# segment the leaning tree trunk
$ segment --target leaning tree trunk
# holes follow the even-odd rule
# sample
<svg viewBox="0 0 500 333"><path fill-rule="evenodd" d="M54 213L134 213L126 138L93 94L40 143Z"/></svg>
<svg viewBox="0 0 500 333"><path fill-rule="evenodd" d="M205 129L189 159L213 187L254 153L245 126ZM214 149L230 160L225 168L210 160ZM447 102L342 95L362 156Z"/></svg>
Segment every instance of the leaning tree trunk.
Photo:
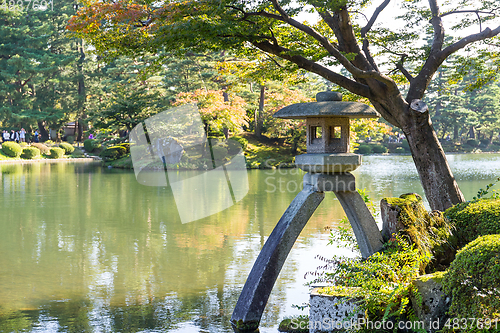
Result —
<svg viewBox="0 0 500 333"><path fill-rule="evenodd" d="M40 136L41 136L40 141L43 142L47 141L49 138L49 134L45 127L45 125L43 121L37 121L38 128Z"/></svg>
<svg viewBox="0 0 500 333"><path fill-rule="evenodd" d="M407 117L402 129L408 140L414 162L427 199L432 209L443 211L456 204L465 201L464 197L453 175L437 136L432 126L428 111L422 114L417 112Z"/></svg>

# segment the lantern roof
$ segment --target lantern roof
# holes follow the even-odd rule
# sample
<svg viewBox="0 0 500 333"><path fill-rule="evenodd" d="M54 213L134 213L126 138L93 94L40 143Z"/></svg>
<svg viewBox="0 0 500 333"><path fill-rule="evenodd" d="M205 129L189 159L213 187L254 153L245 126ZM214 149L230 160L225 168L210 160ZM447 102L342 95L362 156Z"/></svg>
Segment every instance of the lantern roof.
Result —
<svg viewBox="0 0 500 333"><path fill-rule="evenodd" d="M380 114L374 109L365 104L356 102L325 101L327 102L314 102L293 104L285 107L276 112L272 117L287 119L298 119L312 117L337 117L360 118L379 118Z"/></svg>
<svg viewBox="0 0 500 333"><path fill-rule="evenodd" d="M340 93L332 92L321 92L316 95L318 102L300 103L293 104L285 107L276 112L272 117L286 119L301 119L311 117L337 117L360 118L379 118L381 115L374 109L365 104L357 102L341 102L342 95Z"/></svg>

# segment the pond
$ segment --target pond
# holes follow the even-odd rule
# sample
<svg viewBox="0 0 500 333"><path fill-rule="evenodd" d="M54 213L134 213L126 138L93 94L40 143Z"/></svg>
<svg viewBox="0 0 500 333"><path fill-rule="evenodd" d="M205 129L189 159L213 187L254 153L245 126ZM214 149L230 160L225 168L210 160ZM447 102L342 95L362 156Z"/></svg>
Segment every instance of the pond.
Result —
<svg viewBox="0 0 500 333"><path fill-rule="evenodd" d="M248 170L249 192L241 201L220 213L190 223L181 223L178 212L183 203L175 204L171 187L151 187L140 185L131 171L102 168L97 164L77 163L38 163L22 165L0 165L0 212L0 331L58 332L232 332L229 319L242 287L257 255L281 215L300 189L302 172L295 169L269 170ZM272 293L261 323L261 332L277 332L277 326L282 317L304 313L293 306L309 301L304 275L321 264L316 255L327 257L337 254L351 255L350 250L327 245L329 232L324 228L334 226L344 215L340 205L331 192L326 197L298 239L285 264ZM355 172L358 188L366 188L371 198L378 203L381 198L411 192L423 193L411 156L369 156L363 158L363 165ZM500 175L500 154L495 154L448 155L452 169L467 199L472 199L479 189Z"/></svg>

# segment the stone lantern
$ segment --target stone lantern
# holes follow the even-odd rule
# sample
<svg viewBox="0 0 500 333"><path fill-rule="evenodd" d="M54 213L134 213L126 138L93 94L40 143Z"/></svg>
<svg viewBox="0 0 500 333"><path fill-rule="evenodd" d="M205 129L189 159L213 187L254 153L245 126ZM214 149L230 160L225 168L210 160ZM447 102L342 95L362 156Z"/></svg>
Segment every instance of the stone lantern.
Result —
<svg viewBox="0 0 500 333"><path fill-rule="evenodd" d="M259 327L260 320L271 291L290 250L301 231L325 196L324 192L331 191L335 193L349 220L356 238L362 257L365 258L382 249L382 235L372 215L355 187L355 177L349 172L361 166L361 155L349 153L349 122L351 118L375 118L380 117L377 111L364 104L355 102L342 102L342 94L328 91L316 94L317 102L292 104L275 113L273 117L288 119L306 119L307 133L307 153L295 157L295 164L306 172L303 179L303 188L284 213L264 245L248 277L231 317L232 324L238 331L252 331Z"/></svg>
<svg viewBox="0 0 500 333"><path fill-rule="evenodd" d="M288 106L275 113L272 117L287 119L306 119L307 133L307 154L300 155L295 157L296 165L304 171L315 173L329 173L348 172L354 170L361 165L361 155L349 153L350 145L350 126L349 119L354 118L376 118L381 117L379 113L365 104L354 102L342 102L342 97L340 93L327 91L318 93L316 97L318 102L300 103Z"/></svg>

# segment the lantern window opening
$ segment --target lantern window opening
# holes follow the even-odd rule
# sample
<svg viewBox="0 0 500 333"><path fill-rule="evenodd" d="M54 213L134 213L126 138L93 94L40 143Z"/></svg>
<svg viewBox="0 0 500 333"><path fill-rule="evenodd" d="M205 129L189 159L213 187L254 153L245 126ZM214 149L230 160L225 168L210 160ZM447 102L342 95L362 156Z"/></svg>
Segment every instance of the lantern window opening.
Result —
<svg viewBox="0 0 500 333"><path fill-rule="evenodd" d="M334 140L336 139L340 140L342 135L341 136L342 131L342 127L340 126L331 126L330 129L330 139Z"/></svg>
<svg viewBox="0 0 500 333"><path fill-rule="evenodd" d="M323 139L323 131L322 126L311 126L310 129L311 144L320 143Z"/></svg>

